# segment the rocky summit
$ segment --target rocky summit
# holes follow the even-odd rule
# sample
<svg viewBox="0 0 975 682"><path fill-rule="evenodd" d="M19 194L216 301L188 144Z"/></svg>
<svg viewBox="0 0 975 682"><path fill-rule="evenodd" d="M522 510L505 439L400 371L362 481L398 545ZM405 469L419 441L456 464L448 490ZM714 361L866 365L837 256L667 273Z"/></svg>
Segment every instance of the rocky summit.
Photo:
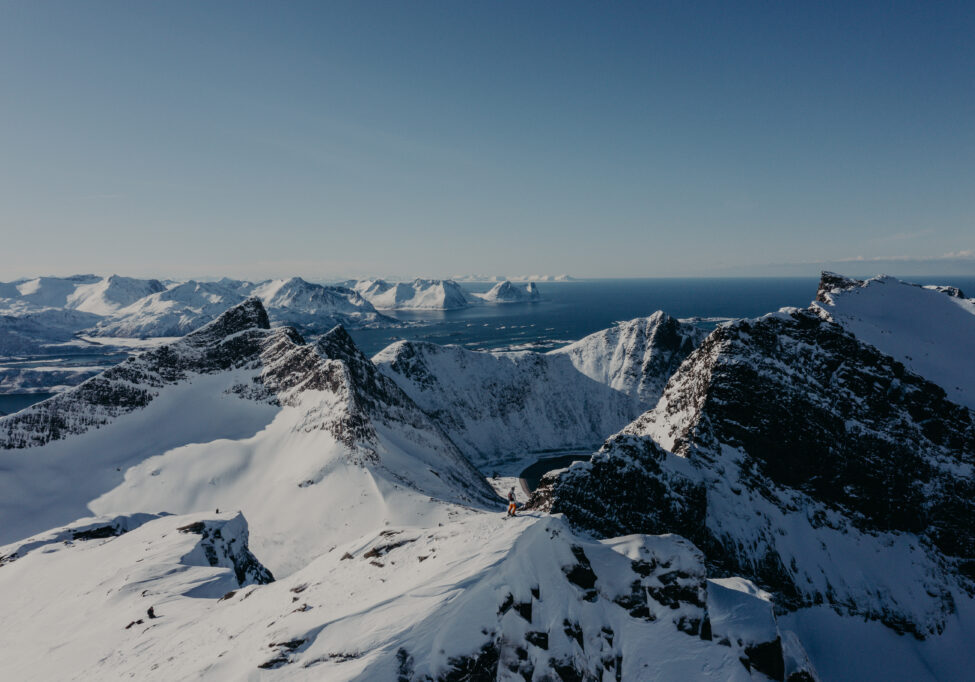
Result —
<svg viewBox="0 0 975 682"><path fill-rule="evenodd" d="M859 614L921 637L939 633L954 610L955 594L971 594L975 551L972 467L975 463L975 420L971 411L947 400L944 389L906 370L904 366L811 310L787 310L758 319L725 325L715 330L672 376L658 405L609 440L592 460L551 478L535 497L535 506L563 513L575 524L602 534L678 532L703 549L715 575L743 575L775 593L778 608L791 609L825 603L842 612ZM899 562L896 578L889 570L889 561Z"/></svg>

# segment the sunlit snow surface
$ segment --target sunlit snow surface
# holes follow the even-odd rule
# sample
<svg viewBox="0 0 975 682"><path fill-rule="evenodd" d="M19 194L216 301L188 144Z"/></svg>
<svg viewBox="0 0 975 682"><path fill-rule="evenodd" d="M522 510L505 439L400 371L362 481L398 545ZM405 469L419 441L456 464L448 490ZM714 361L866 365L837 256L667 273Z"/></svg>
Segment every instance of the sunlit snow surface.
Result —
<svg viewBox="0 0 975 682"><path fill-rule="evenodd" d="M950 400L975 409L975 361L973 357L975 334L975 299L952 296L938 290L905 283L889 276L866 280L862 285L829 292L828 301L818 304L825 314L864 341L902 362L907 368L944 388Z"/></svg>

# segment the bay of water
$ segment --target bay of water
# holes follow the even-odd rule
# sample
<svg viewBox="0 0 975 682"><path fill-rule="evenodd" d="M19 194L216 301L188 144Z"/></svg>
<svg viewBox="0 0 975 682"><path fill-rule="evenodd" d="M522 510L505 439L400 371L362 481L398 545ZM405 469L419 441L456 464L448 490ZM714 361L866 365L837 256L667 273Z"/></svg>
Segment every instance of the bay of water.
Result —
<svg viewBox="0 0 975 682"><path fill-rule="evenodd" d="M30 394L14 394L0 395L0 415L5 414L11 414L50 397L54 394L50 393L32 393Z"/></svg>
<svg viewBox="0 0 975 682"><path fill-rule="evenodd" d="M529 349L543 351L553 349L623 321L646 316L660 309L676 318L701 318L695 323L709 330L722 320L757 317L784 307L807 307L815 298L820 278L693 278L591 280L537 284L543 301L535 303L484 305L454 311L382 311L405 323L415 325L403 328L349 330L362 351L370 356L397 340L406 339L458 345L473 349ZM945 284L960 287L967 296L975 296L975 277L942 277L938 278L913 278L909 280L922 284ZM486 292L492 285L487 283L461 285L470 292Z"/></svg>
<svg viewBox="0 0 975 682"><path fill-rule="evenodd" d="M428 341L440 344L455 344L474 349L506 349L523 347L543 351L561 346L622 321L649 315L660 309L677 318L702 318L698 325L708 328L718 323L713 318L755 317L785 306L805 307L814 299L819 278L730 279L682 279L594 280L537 284L543 300L536 303L486 305L453 311L385 311L390 315L413 326L404 328L349 330L355 341L367 355L372 355L396 340L404 339ZM474 292L485 292L491 284L464 284L465 289Z"/></svg>

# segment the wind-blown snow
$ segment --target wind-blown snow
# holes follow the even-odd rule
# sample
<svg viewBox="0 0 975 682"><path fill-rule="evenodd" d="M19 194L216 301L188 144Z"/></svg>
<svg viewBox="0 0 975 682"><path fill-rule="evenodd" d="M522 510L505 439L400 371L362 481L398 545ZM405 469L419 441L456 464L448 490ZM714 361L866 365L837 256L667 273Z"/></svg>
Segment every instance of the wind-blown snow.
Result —
<svg viewBox="0 0 975 682"><path fill-rule="evenodd" d="M945 291L935 287L922 287L903 282L891 277L882 276L864 281L843 279L844 284L827 284L821 287L819 299L815 304L824 316L840 324L859 338L898 360L911 370L944 388L951 400L975 409L975 362L971 359L975 344L975 299L962 298L957 290Z"/></svg>

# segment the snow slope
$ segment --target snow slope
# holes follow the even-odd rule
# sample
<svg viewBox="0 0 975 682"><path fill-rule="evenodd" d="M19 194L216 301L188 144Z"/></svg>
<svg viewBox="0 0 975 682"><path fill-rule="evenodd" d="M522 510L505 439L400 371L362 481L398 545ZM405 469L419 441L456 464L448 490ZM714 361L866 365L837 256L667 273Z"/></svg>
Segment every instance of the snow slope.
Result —
<svg viewBox="0 0 975 682"><path fill-rule="evenodd" d="M165 286L156 279L144 280L112 275L93 283L80 285L66 298L65 307L104 316L110 315L120 309L130 305L142 298L165 290Z"/></svg>
<svg viewBox="0 0 975 682"><path fill-rule="evenodd" d="M139 511L186 513L221 508L242 509L252 524L255 547L275 573L289 573L334 543L382 525L393 515L401 524L414 517L446 515L446 505L419 504L431 495L451 504L497 505L497 496L442 431L360 353L341 327L310 346L291 328L270 329L266 314L258 299L250 299L180 341L148 351L61 394L0 421L0 543L89 514L122 514Z"/></svg>
<svg viewBox="0 0 975 682"><path fill-rule="evenodd" d="M163 336L181 336L209 322L232 306L241 303L246 297L234 288L219 283L207 282L197 282L191 280L140 299L128 306L119 309L110 317L98 323L90 333L95 336L129 336L140 337Z"/></svg>
<svg viewBox="0 0 975 682"><path fill-rule="evenodd" d="M558 518L520 517L506 522L501 515L467 512L439 526L425 529L395 526L332 548L298 573L274 581L247 548L247 529L239 514L91 519L0 550L17 556L0 568L0 599L5 605L0 633L6 671L17 679L52 679L69 675L89 679L280 679L336 680L515 679L704 679L745 681L767 679L744 666L765 665L765 659L745 652L754 641L724 645L701 637L709 599L700 552L681 538L632 536L604 543L577 536Z"/></svg>
<svg viewBox="0 0 975 682"><path fill-rule="evenodd" d="M470 307L471 301L458 284L451 280L430 280L418 278L410 282L389 283L382 279L353 281L345 283L370 302L377 310L449 310Z"/></svg>
<svg viewBox="0 0 975 682"><path fill-rule="evenodd" d="M551 351L549 355L566 355L577 369L590 378L631 396L642 411L654 407L670 377L683 361L706 336L706 332L690 324L682 323L660 310L649 317L622 322L613 327L590 335L568 346Z"/></svg>
<svg viewBox="0 0 975 682"><path fill-rule="evenodd" d="M0 311L7 313L22 313L47 308L63 308L79 286L97 283L100 278L94 275L76 275L67 278L51 277L40 277L0 284Z"/></svg>
<svg viewBox="0 0 975 682"><path fill-rule="evenodd" d="M371 303L354 291L345 287L312 284L299 278L270 280L254 287L249 293L260 298L264 304L272 324L281 324L296 327L304 333L320 334L337 325L360 326L396 323L392 319L379 314Z"/></svg>
<svg viewBox="0 0 975 682"><path fill-rule="evenodd" d="M902 362L907 368L944 388L952 401L975 408L975 362L971 361L972 350L975 346L975 299L967 299L954 287L922 287L884 276L863 281L848 279L832 273L823 273L815 306L825 318L836 322L860 339Z"/></svg>
<svg viewBox="0 0 975 682"><path fill-rule="evenodd" d="M587 450L627 423L639 412L627 396L580 373L565 356L550 356L530 352L502 353L472 351L456 346L441 346L431 343L403 341L393 344L374 356L373 362L437 422L472 461L489 474L491 466L507 456L520 456L533 460L528 454L534 451L581 448Z"/></svg>

